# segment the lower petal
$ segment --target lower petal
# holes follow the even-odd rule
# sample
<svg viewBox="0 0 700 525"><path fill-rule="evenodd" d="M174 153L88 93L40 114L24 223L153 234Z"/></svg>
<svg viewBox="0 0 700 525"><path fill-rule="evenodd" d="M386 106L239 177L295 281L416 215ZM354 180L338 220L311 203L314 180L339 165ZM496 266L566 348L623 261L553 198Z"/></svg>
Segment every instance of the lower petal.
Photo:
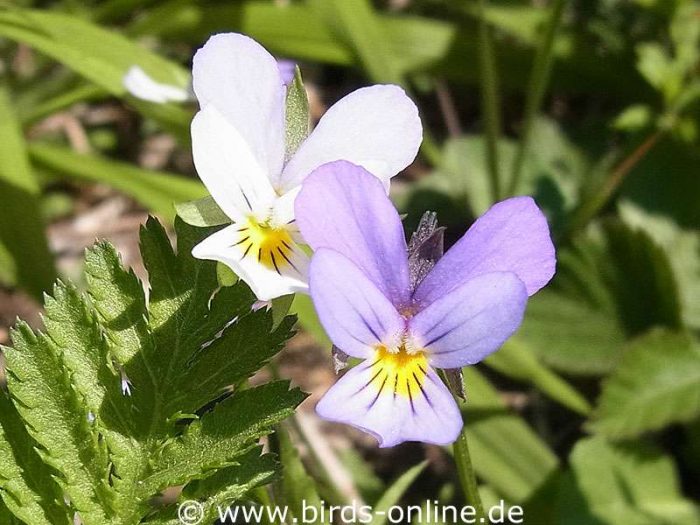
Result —
<svg viewBox="0 0 700 525"><path fill-rule="evenodd" d="M248 285L259 300L266 301L285 295L298 292L308 292L308 258L298 246L289 238L278 237L266 240L250 236L249 225L239 223L235 223L209 236L192 250L194 256L201 259L214 260L224 263L236 273Z"/></svg>
<svg viewBox="0 0 700 525"><path fill-rule="evenodd" d="M409 363L405 363L398 369L390 363L382 363L381 358L369 359L349 371L325 394L316 407L317 413L324 419L351 425L372 435L378 440L380 447L390 447L406 441L416 441L440 445L446 445L456 441L463 424L460 412L451 394L424 358L420 356Z"/></svg>

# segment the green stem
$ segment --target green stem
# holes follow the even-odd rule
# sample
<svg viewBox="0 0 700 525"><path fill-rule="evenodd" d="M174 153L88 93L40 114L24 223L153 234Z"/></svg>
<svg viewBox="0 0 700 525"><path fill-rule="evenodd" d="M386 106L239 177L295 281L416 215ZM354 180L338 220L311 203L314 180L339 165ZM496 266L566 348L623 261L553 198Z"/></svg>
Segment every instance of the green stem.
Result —
<svg viewBox="0 0 700 525"><path fill-rule="evenodd" d="M476 515L476 523L484 524L488 525L488 518L484 510L480 495L478 489L478 485L472 464L468 444L468 439L466 429L464 425L459 436L453 447L453 455L457 467L458 475L465 499L465 503L474 507ZM454 381L450 381L445 371L440 370L438 373L444 384L447 385L461 411L465 408L465 402L463 398L465 387L462 376L461 378L461 386L454 385Z"/></svg>
<svg viewBox="0 0 700 525"><path fill-rule="evenodd" d="M665 133L666 129L658 129L648 137L631 152L612 172L597 191L591 195L591 197L584 201L574 213L568 228L566 230L564 237L569 238L577 231L585 227L588 223L608 202L620 186L629 172L641 161L648 152L659 140Z"/></svg>
<svg viewBox="0 0 700 525"><path fill-rule="evenodd" d="M462 487L466 503L474 507L476 514L476 523L482 523L487 524L488 520L479 494L477 480L472 465L469 450L467 436L465 428L463 428L458 439L454 445L454 457L456 462L460 483Z"/></svg>
<svg viewBox="0 0 700 525"><path fill-rule="evenodd" d="M536 116L539 111L549 79L553 60L553 44L556 33L561 21L565 0L555 0L551 9L551 13L535 57L529 81L525 104L523 126L518 149L512 167L512 172L507 194L512 196L517 190L520 182L524 160L530 145L531 129Z"/></svg>
<svg viewBox="0 0 700 525"><path fill-rule="evenodd" d="M478 7L479 20L478 29L478 36L482 103L484 114L487 148L487 161L492 197L492 201L500 200L500 178L498 156L498 146L500 134L500 116L497 72L493 44L485 13L487 0L479 0Z"/></svg>
<svg viewBox="0 0 700 525"><path fill-rule="evenodd" d="M273 508L274 504L270 495L268 491L267 487L261 486L253 489L252 494L257 498L259 503L265 508ZM279 525L279 521L271 521L268 517L267 512L262 512L261 519L262 525Z"/></svg>

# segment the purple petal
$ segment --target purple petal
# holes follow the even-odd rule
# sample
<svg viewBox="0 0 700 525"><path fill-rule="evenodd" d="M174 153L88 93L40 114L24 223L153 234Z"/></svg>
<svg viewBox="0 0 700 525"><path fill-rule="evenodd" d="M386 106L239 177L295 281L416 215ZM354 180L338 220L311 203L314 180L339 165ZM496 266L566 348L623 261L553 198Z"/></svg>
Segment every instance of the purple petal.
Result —
<svg viewBox="0 0 700 525"><path fill-rule="evenodd" d="M285 86L288 86L293 81L295 74L297 65L294 61L283 59L278 59L277 64L279 71L280 76Z"/></svg>
<svg viewBox="0 0 700 525"><path fill-rule="evenodd" d="M338 252L323 248L314 253L309 272L309 279L312 299L320 320L331 341L344 352L354 357L365 358L372 354L379 344L397 344L405 328L405 322L385 295L349 260Z"/></svg>
<svg viewBox="0 0 700 525"><path fill-rule="evenodd" d="M546 284L554 274L556 259L546 219L531 197L515 197L498 203L491 207L439 261L417 289L414 297L419 303L428 304L447 293L452 289L481 274L492 272L513 272L526 285L528 295L532 295Z"/></svg>
<svg viewBox="0 0 700 525"><path fill-rule="evenodd" d="M371 360L367 360L349 371L325 394L316 407L317 413L324 419L351 425L372 435L378 440L380 447L390 447L406 441L417 441L445 446L455 441L458 436L463 424L460 412L452 396L433 370L426 364L424 368L425 375L417 367L420 383L412 383L410 396L405 392L395 393L394 386L397 375L382 369ZM399 372L400 382L404 381L406 373ZM409 377L413 378L413 370L409 370Z"/></svg>
<svg viewBox="0 0 700 525"><path fill-rule="evenodd" d="M322 166L314 171L304 183L295 203L295 216L303 237L314 250L329 248L343 254L362 270L391 301L399 307L408 303L410 294L406 244L402 224L397 212L386 194L380 181L364 169L346 161L336 161Z"/></svg>
<svg viewBox="0 0 700 525"><path fill-rule="evenodd" d="M417 347L424 348L429 352L431 364L439 368L457 368L476 363L499 348L515 331L521 323L528 297L525 286L514 273L499 272L480 275L472 279L432 303L409 321L409 329Z"/></svg>

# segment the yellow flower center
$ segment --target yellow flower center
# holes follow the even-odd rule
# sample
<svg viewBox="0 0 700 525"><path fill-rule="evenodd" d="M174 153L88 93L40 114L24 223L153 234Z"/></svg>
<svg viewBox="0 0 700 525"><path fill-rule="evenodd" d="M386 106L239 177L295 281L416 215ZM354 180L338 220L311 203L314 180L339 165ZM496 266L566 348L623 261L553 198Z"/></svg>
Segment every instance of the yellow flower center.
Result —
<svg viewBox="0 0 700 525"><path fill-rule="evenodd" d="M233 246L238 246L243 253L242 258L251 257L256 258L259 263L270 269L274 269L279 275L280 269L290 266L295 267L291 260L293 249L293 241L288 230L284 227L272 227L268 224L259 222L254 217L249 217L246 222L238 230L240 237Z"/></svg>
<svg viewBox="0 0 700 525"><path fill-rule="evenodd" d="M408 397L411 402L420 395L425 396L423 385L426 379L428 366L426 356L423 351L410 352L406 350L405 345L401 345L397 351L390 351L386 346L382 345L377 348L371 371L372 375L370 382L378 391L377 396L385 392Z"/></svg>

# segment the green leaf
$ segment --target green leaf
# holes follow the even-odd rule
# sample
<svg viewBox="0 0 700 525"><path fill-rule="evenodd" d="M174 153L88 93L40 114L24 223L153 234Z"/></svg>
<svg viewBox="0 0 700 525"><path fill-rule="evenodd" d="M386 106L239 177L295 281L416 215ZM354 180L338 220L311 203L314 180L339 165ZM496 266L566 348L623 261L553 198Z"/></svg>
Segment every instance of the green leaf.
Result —
<svg viewBox="0 0 700 525"><path fill-rule="evenodd" d="M486 378L473 367L467 367L463 369L467 396L464 414L467 435L474 467L479 476L507 499L516 503L525 501L546 483L548 477L556 471L558 463L556 456L522 419L507 410L499 394Z"/></svg>
<svg viewBox="0 0 700 525"><path fill-rule="evenodd" d="M634 230L619 221L611 220L601 224L576 240L571 247L558 251L558 272L549 288L531 299L522 328L518 333L545 362L561 370L579 374L593 374L611 371L619 360L625 340L636 336L657 325L679 330L683 325L679 292L669 259L660 247L644 231Z"/></svg>
<svg viewBox="0 0 700 525"><path fill-rule="evenodd" d="M207 196L196 200L175 204L175 209L178 216L186 223L193 226L204 227L218 226L231 223L231 219L225 214L211 196Z"/></svg>
<svg viewBox="0 0 700 525"><path fill-rule="evenodd" d="M542 290L529 300L524 321L513 339L515 345L525 345L545 363L556 369L575 374L601 374L613 369L619 359L625 339L625 331L615 319L605 312L588 305L583 301L552 290Z"/></svg>
<svg viewBox="0 0 700 525"><path fill-rule="evenodd" d="M290 390L287 382L280 381L240 392L219 403L212 411L190 425L182 436L169 443L155 463L154 473L145 478L139 490L144 498L168 487L211 474L214 469L230 466L242 455L255 447L255 440L269 433L272 426L290 416L296 406L306 397L298 390Z"/></svg>
<svg viewBox="0 0 700 525"><path fill-rule="evenodd" d="M341 40L350 45L372 80L378 82L400 84L402 80L402 75L386 43L386 39L372 5L368 0L315 0L310 3Z"/></svg>
<svg viewBox="0 0 700 525"><path fill-rule="evenodd" d="M68 525L73 522L68 507L63 503L61 490L53 478L55 472L43 462L36 448L37 444L26 431L15 409L6 393L0 389L0 495L8 509L4 512L11 513L29 525Z"/></svg>
<svg viewBox="0 0 700 525"><path fill-rule="evenodd" d="M100 443L96 429L89 423L90 413L76 387L66 366L59 346L46 334L35 335L27 325L20 322L12 333L13 348L4 348L7 364L7 379L9 390L29 433L43 447L43 460L60 473L59 483L86 524L107 524L113 521L113 498L108 489L108 460L106 448Z"/></svg>
<svg viewBox="0 0 700 525"><path fill-rule="evenodd" d="M689 422L700 415L700 345L688 335L658 330L638 339L630 344L615 372L605 381L591 428L613 438L628 438L637 436L645 431L656 430L675 422Z"/></svg>
<svg viewBox="0 0 700 525"><path fill-rule="evenodd" d="M40 298L42 293L49 289L56 273L45 235L39 200L40 188L35 178L28 161L26 147L20 126L14 114L12 103L4 86L0 84L0 193L3 199L3 206L0 212L0 259L0 276L10 283L20 285L36 298Z"/></svg>
<svg viewBox="0 0 700 525"><path fill-rule="evenodd" d="M616 129L629 132L639 131L647 127L651 124L653 115L650 106L643 104L635 104L628 107L621 113L617 116L613 123L613 125Z"/></svg>
<svg viewBox="0 0 700 525"><path fill-rule="evenodd" d="M22 42L55 59L115 95L120 96L126 93L123 83L123 78L129 68L135 65L139 66L155 79L160 82L184 86L188 77L187 73L177 65L158 56L115 32L101 28L79 17L55 11L14 8L0 8L0 35L12 40Z"/></svg>
<svg viewBox="0 0 700 525"><path fill-rule="evenodd" d="M258 440L292 412L305 395L281 381L245 391L240 385L268 361L290 336L294 317L285 317L273 330L273 314L264 310L251 312L254 296L243 283L219 289L215 262L193 259L190 249L212 230L191 228L176 219L177 246L174 250L166 230L152 218L141 231L142 258L149 273L150 291L147 298L142 284L131 271L124 269L113 246L101 242L86 254L87 296L81 295L72 285L56 284L53 297L46 298L45 333L34 333L21 322L12 333L14 348L5 349L8 367L8 385L26 430L37 443L39 457L55 472L56 479L85 524L135 523L152 514L151 499L167 487L194 484L184 489L196 493L210 513L225 498L240 498L245 491L271 479L275 467L269 458L260 459ZM174 519L172 506L152 517L161 521ZM23 460L19 466L28 473L32 463ZM0 456L6 451L0 434Z"/></svg>
<svg viewBox="0 0 700 525"><path fill-rule="evenodd" d="M533 384L549 397L576 412L586 416L591 410L591 406L585 398L565 380L539 362L536 356L525 342L521 338L513 337L505 343L503 347L486 359L484 363L506 375Z"/></svg>
<svg viewBox="0 0 700 525"><path fill-rule="evenodd" d="M176 504L170 506L145 522L151 525L181 525L182 522L178 516L178 511L181 503L197 501L201 506L202 514L202 523L213 523L226 513L226 507L235 502L244 500L249 492L259 486L270 483L277 477L279 466L271 454L261 455L261 447L256 447L242 457L239 464L222 469L206 479L188 484Z"/></svg>
<svg viewBox="0 0 700 525"><path fill-rule="evenodd" d="M609 444L601 436L580 440L569 457L573 476L569 487L565 487L557 506L560 514L557 523L579 523L583 525L683 525L697 524L700 516L691 502L683 498L680 491L678 476L672 460L655 449L640 444L618 445Z"/></svg>
<svg viewBox="0 0 700 525"><path fill-rule="evenodd" d="M295 522L302 522L305 515L304 508L315 508L319 516L323 515L325 519L319 519L315 523L330 523L322 512L323 503L318 491L316 481L308 474L285 426L279 426L273 437L283 469L280 483L281 499L291 512Z"/></svg>
<svg viewBox="0 0 700 525"><path fill-rule="evenodd" d="M625 223L633 227L644 231L664 250L673 269L678 285L683 317L686 324L693 328L700 329L700 266L700 232L696 229L682 228L672 219L658 213L652 213L626 199L618 203L618 210Z"/></svg>
<svg viewBox="0 0 700 525"><path fill-rule="evenodd" d="M387 520L389 510L394 506L398 504L403 495L423 471L427 465L427 460L408 469L388 487L386 491L373 507L373 518L370 525L384 525Z"/></svg>
<svg viewBox="0 0 700 525"><path fill-rule="evenodd" d="M273 328L276 328L285 318L289 312L294 300L295 294L290 294L273 299L271 302Z"/></svg>
<svg viewBox="0 0 700 525"><path fill-rule="evenodd" d="M87 155L76 153L66 148L47 144L32 144L29 149L32 159L41 166L82 180L105 183L129 195L149 210L171 220L175 214L172 202L181 202L206 196L206 191L203 185L197 181L177 175L143 169L127 163L116 161L95 155Z"/></svg>
<svg viewBox="0 0 700 525"><path fill-rule="evenodd" d="M661 45L657 43L644 43L638 45L636 50L638 56L637 67L640 73L650 85L659 91L664 95L667 102L669 101L678 93L682 80L676 67L675 67L672 59Z"/></svg>
<svg viewBox="0 0 700 525"><path fill-rule="evenodd" d="M329 349L332 344L321 324L316 313L310 296L303 294L296 294L291 307L291 311L298 316L300 323L304 330L311 334L318 344Z"/></svg>
<svg viewBox="0 0 700 525"><path fill-rule="evenodd" d="M571 143L555 123L547 119L539 118L534 121L530 134L531 148L524 162L522 173L516 193L532 195L546 213L553 227L557 227L565 212L573 208L577 200L579 190L589 168L588 161L581 151ZM489 174L485 152L486 145L483 136L465 135L447 140L443 149L442 162L432 177L422 179L425 183L416 185L417 190L435 189L435 176L445 180L438 181L445 186L439 189L456 202L456 206L463 206L463 202L468 202L474 216L482 215L493 203L489 182ZM509 172L515 159L517 146L514 140L504 138L498 141L498 157L504 173Z"/></svg>
<svg viewBox="0 0 700 525"><path fill-rule="evenodd" d="M370 462L363 457L358 451L352 448L346 448L338 451L339 458L349 473L362 497L368 504L372 504L376 503L383 493L385 489L385 484L374 471L373 467Z"/></svg>
<svg viewBox="0 0 700 525"><path fill-rule="evenodd" d="M285 143L286 151L285 155L286 159L290 159L309 134L310 127L309 104L307 94L302 81L301 72L297 65L295 72L294 78L287 90L286 101L286 109L285 116L286 120Z"/></svg>

